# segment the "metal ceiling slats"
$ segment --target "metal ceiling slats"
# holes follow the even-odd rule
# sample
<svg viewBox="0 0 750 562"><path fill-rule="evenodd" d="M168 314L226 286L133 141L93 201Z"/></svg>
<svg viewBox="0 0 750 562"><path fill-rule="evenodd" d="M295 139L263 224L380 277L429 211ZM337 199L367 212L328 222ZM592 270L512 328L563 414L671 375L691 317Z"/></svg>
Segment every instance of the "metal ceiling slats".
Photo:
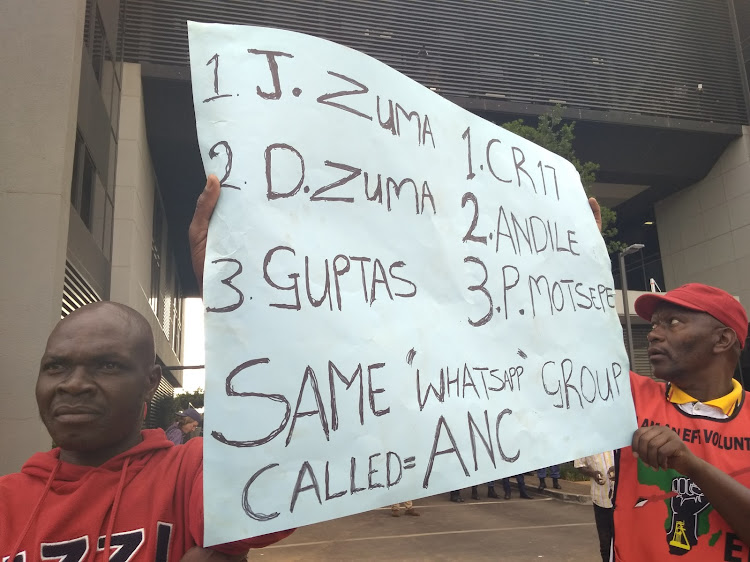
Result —
<svg viewBox="0 0 750 562"><path fill-rule="evenodd" d="M125 58L129 61L188 66L186 19L278 27L319 36L365 52L442 94L514 102L551 104L560 101L571 107L624 112L725 123L746 123L745 104L727 2L719 1L686 2L682 0L465 0L358 0L129 0L127 5ZM425 48L428 56L417 56Z"/></svg>
<svg viewBox="0 0 750 562"><path fill-rule="evenodd" d="M100 297L87 282L70 263L66 262L62 301L61 319L75 310L87 304L101 301Z"/></svg>
<svg viewBox="0 0 750 562"><path fill-rule="evenodd" d="M650 331L650 326L638 325L632 326L633 344L633 370L641 375L652 376L652 369L648 355L648 345L647 336ZM627 337L623 328L623 337L625 341Z"/></svg>
<svg viewBox="0 0 750 562"><path fill-rule="evenodd" d="M163 410L167 404L171 404L171 399L174 394L174 386L163 376L160 382L149 405L146 418L144 421L144 428L151 429L160 427L160 423L171 423L171 418L169 421L165 420L165 413Z"/></svg>
<svg viewBox="0 0 750 562"><path fill-rule="evenodd" d="M632 40L637 37L634 33L636 30L632 28L628 29L623 25L618 25L618 27L613 29L608 30L608 40L611 41L615 34L617 34L618 30L623 30L627 31L626 39ZM158 22L160 18L163 23L171 21L174 25L175 21L172 14L164 14L155 13L151 14L153 23ZM220 21L221 20L234 19L227 17L232 15L225 11L222 13L218 13L216 17L207 17L203 19ZM701 45L710 45L712 41L718 45L723 45L724 43L720 41L715 41L713 37L706 37L702 34L701 39ZM642 20L639 24L638 30L643 34L644 28ZM340 32L345 31L339 28L334 28L333 30L330 29L326 31ZM283 20L288 20L288 13L285 13L283 18L279 17ZM580 34L577 29L573 35L580 38ZM320 12L324 12L324 7L322 4L318 9ZM358 10L364 11L365 6L361 7L358 6ZM302 27L306 30L309 26L305 23ZM157 28L163 31L163 25L157 26ZM586 40L581 40L580 41L585 44L590 42ZM535 39L544 41L544 37L535 38ZM441 29L440 32L443 33L450 30ZM701 25L705 24L705 20L700 20ZM562 29L557 33L561 35L564 30ZM318 26L325 30L325 25ZM557 38L555 37L550 37L551 41ZM147 25L152 22L142 22ZM511 28L509 31L511 34L514 30ZM490 33L495 29L489 28ZM159 16L167 16L165 17L159 18ZM663 47L669 47L667 44ZM288 27L296 27L291 25ZM421 38L422 42L425 38ZM648 44L647 42L643 44Z"/></svg>

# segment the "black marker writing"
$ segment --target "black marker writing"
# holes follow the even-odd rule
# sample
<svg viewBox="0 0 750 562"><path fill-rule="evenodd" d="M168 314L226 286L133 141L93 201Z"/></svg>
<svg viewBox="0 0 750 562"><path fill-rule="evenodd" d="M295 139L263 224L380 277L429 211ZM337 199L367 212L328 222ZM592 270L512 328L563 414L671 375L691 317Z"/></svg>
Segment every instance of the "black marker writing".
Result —
<svg viewBox="0 0 750 562"><path fill-rule="evenodd" d="M268 100L277 100L281 98L282 94L280 83L278 64L276 58L280 57L295 58L291 54L279 51L271 51L252 49L247 49L250 54L262 55L266 56L270 71L274 90L271 92L266 92L262 90L260 86L257 86L257 94L262 98Z"/></svg>
<svg viewBox="0 0 750 562"><path fill-rule="evenodd" d="M369 90L367 86L352 78L342 74L331 71L328 71L328 74L357 87L357 89L351 90L344 90L323 94L317 98L318 103L324 104L347 112L372 121L372 117L356 109L338 102L334 102L330 100L346 96L366 94Z"/></svg>

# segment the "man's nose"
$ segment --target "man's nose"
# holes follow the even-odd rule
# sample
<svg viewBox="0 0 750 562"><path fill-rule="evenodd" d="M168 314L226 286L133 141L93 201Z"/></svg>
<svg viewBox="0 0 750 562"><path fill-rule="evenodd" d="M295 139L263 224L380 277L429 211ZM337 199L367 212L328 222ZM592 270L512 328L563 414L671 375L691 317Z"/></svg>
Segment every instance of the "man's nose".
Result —
<svg viewBox="0 0 750 562"><path fill-rule="evenodd" d="M86 366L82 365L75 365L58 385L58 390L75 395L91 391L93 388L93 382L91 374Z"/></svg>
<svg viewBox="0 0 750 562"><path fill-rule="evenodd" d="M647 342L651 343L658 340L659 341L663 339L663 335L662 335L660 326L658 324L654 324L651 329L647 335Z"/></svg>

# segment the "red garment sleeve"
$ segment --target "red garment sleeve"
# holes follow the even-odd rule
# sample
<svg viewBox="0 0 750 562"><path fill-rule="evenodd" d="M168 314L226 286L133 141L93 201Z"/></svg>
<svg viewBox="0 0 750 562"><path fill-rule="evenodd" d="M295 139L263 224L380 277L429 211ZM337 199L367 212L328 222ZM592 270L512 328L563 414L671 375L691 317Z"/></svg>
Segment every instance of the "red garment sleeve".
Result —
<svg viewBox="0 0 750 562"><path fill-rule="evenodd" d="M201 463L194 477L192 488L189 492L190 496L188 504L189 508L189 529L197 545L203 546L204 513L203 504L203 465L201 456ZM242 540L208 547L218 552L232 556L242 554L253 548L262 548L275 543L291 535L294 529L262 535Z"/></svg>

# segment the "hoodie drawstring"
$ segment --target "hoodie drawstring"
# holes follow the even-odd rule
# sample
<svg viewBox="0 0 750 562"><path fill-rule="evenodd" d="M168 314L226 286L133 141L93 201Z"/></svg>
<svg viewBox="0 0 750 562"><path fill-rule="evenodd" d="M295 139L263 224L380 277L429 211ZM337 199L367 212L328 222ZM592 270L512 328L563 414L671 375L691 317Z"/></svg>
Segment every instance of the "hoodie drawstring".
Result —
<svg viewBox="0 0 750 562"><path fill-rule="evenodd" d="M126 458L122 468L118 485L116 490L108 523L105 540L104 551L104 560L109 560L109 551L111 548L111 539L115 520L125 483L128 467L130 462L130 458ZM18 549L36 517L55 479L56 475L62 464L58 458L58 461L52 470L46 484L43 492L34 508L31 515L22 532L17 539L11 551L12 555L8 558L9 562L14 562L18 553Z"/></svg>
<svg viewBox="0 0 750 562"><path fill-rule="evenodd" d="M49 477L46 483L45 488L22 532L11 550L11 555L8 560L14 562L15 558L18 553L17 551L30 528L37 514L41 507L43 502L53 483L56 475L62 463L59 459L51 472Z"/></svg>
<svg viewBox="0 0 750 562"><path fill-rule="evenodd" d="M104 560L109 561L109 554L111 546L111 539L114 526L115 518L119 505L122 493L125 483L126 476L130 460L129 457L125 459L123 467L121 471L120 479L115 494L105 537L104 551Z"/></svg>

